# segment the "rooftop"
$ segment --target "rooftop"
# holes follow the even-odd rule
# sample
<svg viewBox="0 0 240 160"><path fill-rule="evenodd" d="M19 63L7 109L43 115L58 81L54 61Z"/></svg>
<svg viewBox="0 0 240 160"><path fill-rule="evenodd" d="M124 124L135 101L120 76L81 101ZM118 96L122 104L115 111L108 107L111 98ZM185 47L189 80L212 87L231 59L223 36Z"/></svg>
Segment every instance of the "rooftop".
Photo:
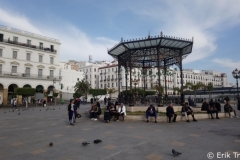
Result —
<svg viewBox="0 0 240 160"><path fill-rule="evenodd" d="M0 25L0 30L9 31L19 34L20 34L30 37L37 38L53 42L58 43L60 43L58 39L51 38L46 36L44 36L37 34L26 31L21 30L19 29L13 28L8 26Z"/></svg>

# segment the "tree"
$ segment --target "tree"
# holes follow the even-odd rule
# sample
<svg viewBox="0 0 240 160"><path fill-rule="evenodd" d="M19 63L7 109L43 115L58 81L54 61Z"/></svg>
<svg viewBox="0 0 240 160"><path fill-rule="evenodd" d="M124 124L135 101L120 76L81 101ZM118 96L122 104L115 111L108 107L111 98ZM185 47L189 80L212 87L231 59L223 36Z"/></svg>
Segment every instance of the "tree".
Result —
<svg viewBox="0 0 240 160"><path fill-rule="evenodd" d="M204 87L208 90L209 94L209 98L210 100L211 91L213 91L213 85L210 81L210 83L207 83L209 84Z"/></svg>
<svg viewBox="0 0 240 160"><path fill-rule="evenodd" d="M54 100L55 102L55 107L56 105L56 97L58 97L59 93L53 93Z"/></svg>
<svg viewBox="0 0 240 160"><path fill-rule="evenodd" d="M15 91L16 94L18 95L22 95L23 98L26 103L26 109L28 106L28 98L32 96L34 96L34 95L36 91L36 89L32 88L17 88Z"/></svg>
<svg viewBox="0 0 240 160"><path fill-rule="evenodd" d="M196 83L198 84L194 84L190 82L187 82L185 86L186 86L190 89L194 91L194 99L196 102L196 93L199 88L204 87L206 86L201 82Z"/></svg>
<svg viewBox="0 0 240 160"><path fill-rule="evenodd" d="M181 92L181 89L178 87L174 87L173 89L174 93L176 90L178 93L177 92L178 96Z"/></svg>
<svg viewBox="0 0 240 160"><path fill-rule="evenodd" d="M189 87L186 85L182 87L182 90L180 86L180 89L179 87L175 87L173 88L174 92L177 91L179 95L180 94L183 94L181 93L185 91L183 90L185 90Z"/></svg>
<svg viewBox="0 0 240 160"><path fill-rule="evenodd" d="M91 88L89 83L87 81L83 80L79 81L78 81L74 87L75 92L79 93L86 96L89 91L90 87Z"/></svg>
<svg viewBox="0 0 240 160"><path fill-rule="evenodd" d="M77 98L82 96L82 94L77 92L76 91L73 95L74 98Z"/></svg>
<svg viewBox="0 0 240 160"><path fill-rule="evenodd" d="M111 95L116 92L118 91L114 89L116 88L108 88L107 91L109 95L110 93L110 97L111 99Z"/></svg>
<svg viewBox="0 0 240 160"><path fill-rule="evenodd" d="M157 85L153 86L153 89L157 90L155 91L158 92L158 94L163 94L164 90L163 86L160 86Z"/></svg>
<svg viewBox="0 0 240 160"><path fill-rule="evenodd" d="M90 94L94 97L101 95L106 95L107 93L106 89L89 89L89 94Z"/></svg>

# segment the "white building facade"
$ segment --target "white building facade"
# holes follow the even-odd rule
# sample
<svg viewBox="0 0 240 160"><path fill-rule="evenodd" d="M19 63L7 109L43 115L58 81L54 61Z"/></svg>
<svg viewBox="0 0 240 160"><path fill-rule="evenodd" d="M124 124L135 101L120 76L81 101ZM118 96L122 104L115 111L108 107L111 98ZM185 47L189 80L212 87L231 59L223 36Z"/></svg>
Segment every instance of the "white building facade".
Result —
<svg viewBox="0 0 240 160"><path fill-rule="evenodd" d="M187 82L190 82L194 84L201 82L206 85L211 82L213 84L214 88L219 87L229 87L227 80L227 73L221 73L216 71L208 70L203 70L201 71L189 69L183 69L183 85L186 85ZM132 87L140 88L148 90L152 90L155 85L158 85L158 68L144 68L146 69L133 68L131 75L132 83ZM118 66L117 62L99 68L99 88L114 88L118 91ZM177 87L181 88L181 84L180 71L176 68L168 68L165 74L164 70L160 69L160 80L161 84L164 88L164 93L166 93L170 95L174 92L173 88ZM130 73L125 71L125 67L121 67L120 72L120 92L126 89L126 84L129 90L130 82ZM127 74L127 79L125 78Z"/></svg>
<svg viewBox="0 0 240 160"><path fill-rule="evenodd" d="M16 29L9 27L4 26L0 26L0 98L1 98L0 102L6 104L10 103L11 97L13 93L15 88L19 88L26 87L36 88L36 92L40 94L49 90L51 93L55 88L55 91L59 91L60 86L59 82L61 78L59 74L60 67L59 63L60 45L59 40ZM22 97L18 95L18 103L21 104L22 102Z"/></svg>

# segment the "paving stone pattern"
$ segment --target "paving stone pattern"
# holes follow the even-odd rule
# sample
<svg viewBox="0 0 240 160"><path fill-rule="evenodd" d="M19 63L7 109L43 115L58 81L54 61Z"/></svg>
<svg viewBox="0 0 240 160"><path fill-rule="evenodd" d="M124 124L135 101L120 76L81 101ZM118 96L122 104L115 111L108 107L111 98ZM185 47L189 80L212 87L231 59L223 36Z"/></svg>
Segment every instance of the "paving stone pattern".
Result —
<svg viewBox="0 0 240 160"><path fill-rule="evenodd" d="M233 152L240 152L240 119L234 118L228 118L199 120L198 122L191 122L161 123L147 123L140 121L124 121L105 123L101 120L95 121L91 121L84 113L86 109L90 108L90 105L82 105L79 112L82 113L82 118L78 118L77 122L74 126L70 126L68 120L66 106L54 106L55 110L47 110L41 107L31 108L27 110L11 112L6 107L0 110L0 160L40 160L44 159L61 160L149 160L164 160L173 159L196 160L202 160L207 159L207 153L211 152L215 154L218 152L230 152L233 160ZM171 150L174 149L183 153L178 157L173 157ZM96 139L101 139L103 143L95 144L92 142ZM86 146L82 146L82 142L89 142L90 144ZM49 142L53 142L53 147L49 146ZM217 159L216 156L212 159Z"/></svg>

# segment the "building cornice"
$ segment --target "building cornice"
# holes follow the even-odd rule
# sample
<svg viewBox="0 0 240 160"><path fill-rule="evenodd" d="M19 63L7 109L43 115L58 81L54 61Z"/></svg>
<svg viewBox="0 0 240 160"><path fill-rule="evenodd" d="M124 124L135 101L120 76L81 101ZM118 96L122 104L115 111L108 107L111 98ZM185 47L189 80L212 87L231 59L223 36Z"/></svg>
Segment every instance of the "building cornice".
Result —
<svg viewBox="0 0 240 160"><path fill-rule="evenodd" d="M27 66L33 66L33 65L29 63L27 63L23 65Z"/></svg>
<svg viewBox="0 0 240 160"><path fill-rule="evenodd" d="M19 65L21 64L15 61L12 62L9 62L13 65Z"/></svg>
<svg viewBox="0 0 240 160"><path fill-rule="evenodd" d="M50 69L57 69L53 66L52 66L50 67L48 68Z"/></svg>
<svg viewBox="0 0 240 160"><path fill-rule="evenodd" d="M44 68L46 67L42 65L38 65L37 68Z"/></svg>
<svg viewBox="0 0 240 160"><path fill-rule="evenodd" d="M4 63L6 62L0 59L0 63Z"/></svg>

